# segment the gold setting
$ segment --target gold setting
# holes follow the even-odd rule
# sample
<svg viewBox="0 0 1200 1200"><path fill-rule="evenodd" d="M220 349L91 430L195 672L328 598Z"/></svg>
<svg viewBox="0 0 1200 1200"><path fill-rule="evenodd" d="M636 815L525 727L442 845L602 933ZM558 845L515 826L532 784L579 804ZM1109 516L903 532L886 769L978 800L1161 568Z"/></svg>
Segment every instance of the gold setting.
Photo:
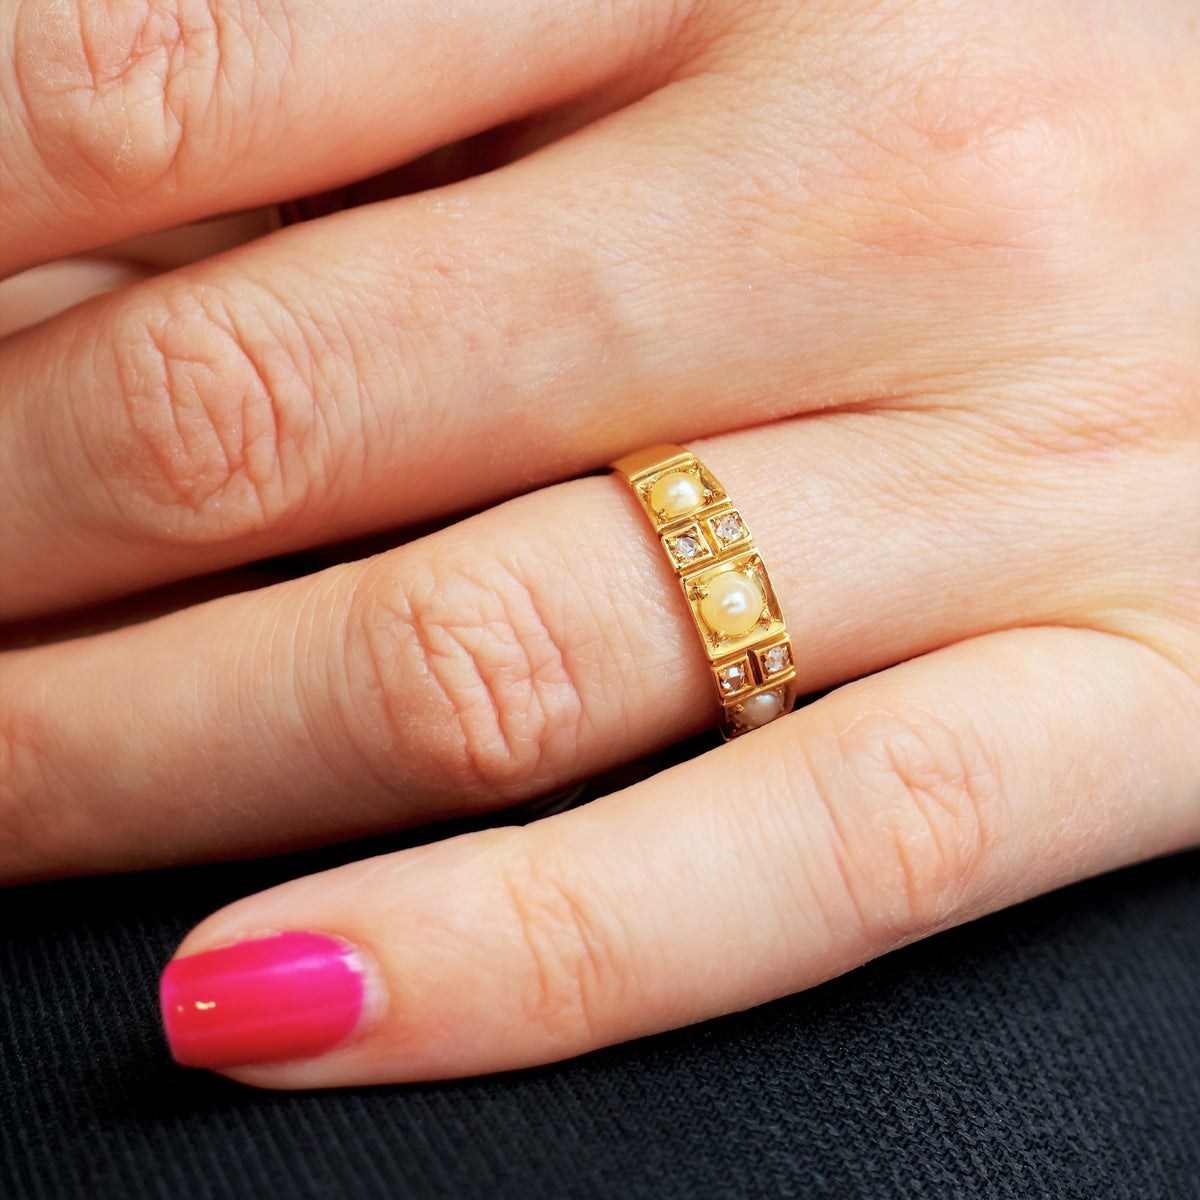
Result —
<svg viewBox="0 0 1200 1200"><path fill-rule="evenodd" d="M659 538L675 572L711 665L721 710L721 731L726 738L736 737L791 710L796 698L795 658L779 603L744 517L711 472L684 447L667 445L650 447L620 459L612 466L628 481ZM759 595L763 603L755 616L754 611Z"/></svg>
<svg viewBox="0 0 1200 1200"><path fill-rule="evenodd" d="M750 541L748 528L738 511L732 509L717 516L709 518L707 524L710 530L714 543L724 548L741 545Z"/></svg>
<svg viewBox="0 0 1200 1200"><path fill-rule="evenodd" d="M668 535L664 535L661 540L676 570L687 570L711 560L714 556L712 544L705 536L699 525L694 522Z"/></svg>

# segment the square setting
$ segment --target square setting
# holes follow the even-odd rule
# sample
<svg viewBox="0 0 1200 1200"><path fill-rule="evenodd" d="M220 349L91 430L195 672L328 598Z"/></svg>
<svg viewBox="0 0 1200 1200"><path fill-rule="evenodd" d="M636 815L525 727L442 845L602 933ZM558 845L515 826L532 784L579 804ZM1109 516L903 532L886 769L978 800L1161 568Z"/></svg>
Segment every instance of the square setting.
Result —
<svg viewBox="0 0 1200 1200"><path fill-rule="evenodd" d="M756 653L762 677L764 680L777 678L790 671L793 665L793 658L790 642L784 641L775 645L757 650Z"/></svg>
<svg viewBox="0 0 1200 1200"><path fill-rule="evenodd" d="M698 514L716 504L728 502L728 495L714 477L694 458L676 460L636 480L635 487L636 495L650 518L656 531L662 533L684 520L694 521Z"/></svg>
<svg viewBox="0 0 1200 1200"><path fill-rule="evenodd" d="M709 518L707 522L714 544L722 550L748 540L750 536L748 528L741 516L735 509Z"/></svg>
<svg viewBox="0 0 1200 1200"><path fill-rule="evenodd" d="M756 686L748 656L743 657L715 668L718 685L722 699L734 698Z"/></svg>
<svg viewBox="0 0 1200 1200"><path fill-rule="evenodd" d="M696 624L710 658L715 660L745 650L765 639L784 638L786 631L780 608L761 559L755 552L695 572L681 581Z"/></svg>
<svg viewBox="0 0 1200 1200"><path fill-rule="evenodd" d="M662 535L661 540L673 564L678 571L684 572L712 558L712 551L703 534L698 523L694 522L669 534Z"/></svg>

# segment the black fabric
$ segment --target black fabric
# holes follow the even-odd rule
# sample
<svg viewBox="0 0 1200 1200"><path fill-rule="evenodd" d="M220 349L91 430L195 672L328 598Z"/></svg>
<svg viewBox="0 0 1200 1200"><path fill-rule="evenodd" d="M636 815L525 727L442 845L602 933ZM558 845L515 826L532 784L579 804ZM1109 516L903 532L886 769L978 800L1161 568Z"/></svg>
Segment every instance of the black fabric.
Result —
<svg viewBox="0 0 1200 1200"><path fill-rule="evenodd" d="M387 842L263 862L29 887L0 894L0 1194L8 1198L390 1198L733 1200L779 1197L887 1200L984 1197L1185 1200L1200 1197L1200 854L1185 855L1084 884L902 951L819 989L746 1013L539 1070L446 1084L293 1095L256 1092L170 1064L158 1030L155 1002L157 973L188 926L222 903L295 874L390 846Z"/></svg>

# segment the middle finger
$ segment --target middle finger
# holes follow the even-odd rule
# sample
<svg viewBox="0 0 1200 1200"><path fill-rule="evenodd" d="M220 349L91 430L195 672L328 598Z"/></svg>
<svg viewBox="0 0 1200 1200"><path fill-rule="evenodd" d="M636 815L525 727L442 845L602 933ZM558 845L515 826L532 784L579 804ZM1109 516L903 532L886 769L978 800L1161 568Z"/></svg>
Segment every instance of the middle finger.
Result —
<svg viewBox="0 0 1200 1200"><path fill-rule="evenodd" d="M6 568L0 618L83 603L301 547L477 506L600 466L632 445L702 436L782 415L876 397L958 389L1012 322L1036 328L1034 307L1009 304L1011 258L976 229L960 231L969 248L928 233L930 210L954 203L900 162L883 170L868 139L843 150L844 175L829 179L820 140L856 140L842 130L781 151L746 141L760 91L696 79L657 94L600 125L490 176L286 230L209 262L98 300L12 338L0 354L0 465L10 504L0 549ZM852 194L872 177L869 207ZM1005 344L1028 346L1028 331Z"/></svg>

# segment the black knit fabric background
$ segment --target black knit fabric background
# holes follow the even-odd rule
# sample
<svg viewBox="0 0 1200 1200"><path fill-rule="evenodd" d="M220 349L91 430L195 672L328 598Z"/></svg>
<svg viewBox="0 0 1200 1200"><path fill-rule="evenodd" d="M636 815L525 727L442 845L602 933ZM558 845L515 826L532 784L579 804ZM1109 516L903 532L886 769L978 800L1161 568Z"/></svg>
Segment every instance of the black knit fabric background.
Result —
<svg viewBox="0 0 1200 1200"><path fill-rule="evenodd" d="M1189 1200L1200 1197L1200 854L1186 855L1083 884L888 957L824 987L756 1010L535 1071L444 1084L296 1095L260 1093L171 1065L158 1030L155 1000L158 971L188 926L222 903L296 874L401 843L378 843L270 861L29 887L0 894L0 1198L85 1198L414 1198L674 1200L999 1198Z"/></svg>

